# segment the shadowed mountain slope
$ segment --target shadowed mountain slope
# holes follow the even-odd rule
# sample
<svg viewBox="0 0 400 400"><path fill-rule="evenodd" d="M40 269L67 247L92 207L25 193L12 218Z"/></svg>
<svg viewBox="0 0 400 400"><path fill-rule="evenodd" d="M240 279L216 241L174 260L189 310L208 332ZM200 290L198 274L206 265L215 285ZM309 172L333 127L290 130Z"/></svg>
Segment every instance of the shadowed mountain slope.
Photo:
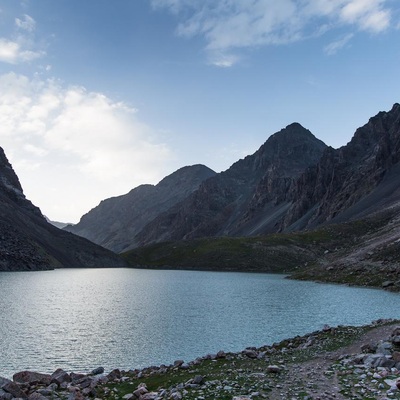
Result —
<svg viewBox="0 0 400 400"><path fill-rule="evenodd" d="M87 240L60 230L48 223L38 208L25 198L23 191L17 176L13 170L4 153L0 147L0 271L50 269L64 267L119 267L127 265L117 255L92 243Z"/></svg>
<svg viewBox="0 0 400 400"><path fill-rule="evenodd" d="M65 227L66 230L84 237L113 251L120 252L136 246L135 235L139 233L144 227L161 213L169 209L187 197L196 190L203 181L215 175L214 171L202 165L195 165L181 168L162 180L156 185L142 185L132 190L127 194L102 201L99 205L83 216L77 225Z"/></svg>
<svg viewBox="0 0 400 400"><path fill-rule="evenodd" d="M209 236L225 236L252 235L274 230L276 224L290 205L287 197L289 189L304 171L308 167L317 163L326 147L326 145L315 137L298 123L293 123L270 137L260 149L252 155L235 163L227 170L204 182L199 189L182 202L159 216L145 227L138 235L136 239L140 245L169 240L178 240ZM262 217L254 210L263 208Z"/></svg>

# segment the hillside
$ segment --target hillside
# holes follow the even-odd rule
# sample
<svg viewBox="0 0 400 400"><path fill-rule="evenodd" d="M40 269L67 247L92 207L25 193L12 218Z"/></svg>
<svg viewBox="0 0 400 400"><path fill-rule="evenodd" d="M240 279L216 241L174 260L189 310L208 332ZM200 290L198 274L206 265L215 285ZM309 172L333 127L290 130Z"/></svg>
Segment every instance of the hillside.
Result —
<svg viewBox="0 0 400 400"><path fill-rule="evenodd" d="M215 175L214 171L202 165L196 165L182 168L160 181L157 185L142 185L132 190L128 194L104 200L96 207L82 217L78 224L73 226L69 225L64 229L86 238L104 247L117 252L121 252L137 246L135 236L151 221L161 213L169 209L187 197L196 190L203 181Z"/></svg>
<svg viewBox="0 0 400 400"><path fill-rule="evenodd" d="M92 243L87 240L61 230L48 223L38 208L25 198L23 191L17 176L13 170L4 153L0 147L0 271L29 270L38 270L65 267L119 267L127 265L119 256Z"/></svg>
<svg viewBox="0 0 400 400"><path fill-rule="evenodd" d="M339 224L332 224L311 231L273 234L257 237L225 238L207 238L154 244L134 249L122 255L132 267L144 268L187 269L229 271L287 273L293 278L379 287L400 292L400 207L378 213L365 219Z"/></svg>

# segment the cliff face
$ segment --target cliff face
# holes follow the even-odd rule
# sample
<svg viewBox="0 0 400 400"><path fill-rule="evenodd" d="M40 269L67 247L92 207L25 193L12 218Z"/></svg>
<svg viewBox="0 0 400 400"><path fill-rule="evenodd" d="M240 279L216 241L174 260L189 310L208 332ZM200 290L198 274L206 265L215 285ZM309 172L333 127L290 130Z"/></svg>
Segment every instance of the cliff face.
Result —
<svg viewBox="0 0 400 400"><path fill-rule="evenodd" d="M0 270L10 271L15 270L36 270L66 267L109 267L124 266L125 262L116 255L84 239L58 229L48 223L38 208L25 198L23 191L17 176L13 170L4 153L0 147Z"/></svg>
<svg viewBox="0 0 400 400"><path fill-rule="evenodd" d="M281 229L303 229L331 221L339 222L369 214L395 203L399 198L397 190L400 185L400 176L397 172L400 155L400 104L395 104L390 112L381 112L369 120L367 124L357 130L351 141L347 145L336 150L328 148L317 165L307 170L292 186L288 195L292 203L281 225Z"/></svg>
<svg viewBox="0 0 400 400"><path fill-rule="evenodd" d="M135 236L150 222L161 213L169 209L187 197L196 190L203 181L215 175L214 171L202 165L196 165L188 167L184 167L165 178L156 185L142 185L132 190L128 194L102 201L99 205L83 216L77 225L69 226L65 229L71 232L84 237L113 251L121 252L136 246Z"/></svg>

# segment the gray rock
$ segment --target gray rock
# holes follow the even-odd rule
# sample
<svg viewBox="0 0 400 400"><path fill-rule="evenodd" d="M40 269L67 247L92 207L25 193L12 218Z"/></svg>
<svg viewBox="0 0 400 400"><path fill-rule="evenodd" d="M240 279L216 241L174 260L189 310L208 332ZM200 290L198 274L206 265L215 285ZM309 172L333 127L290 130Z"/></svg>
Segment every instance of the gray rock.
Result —
<svg viewBox="0 0 400 400"><path fill-rule="evenodd" d="M270 373L280 373L282 370L282 368L276 365L269 365L267 368L267 372Z"/></svg>
<svg viewBox="0 0 400 400"><path fill-rule="evenodd" d="M379 362L378 360L382 358L382 355L376 354L367 354L363 357L362 361L367 367L372 368L370 367L375 367L375 364Z"/></svg>
<svg viewBox="0 0 400 400"><path fill-rule="evenodd" d="M67 372L62 369L57 369L51 376L51 383L56 383L54 384L60 385L65 382L69 383L70 382L72 381L71 377Z"/></svg>
<svg viewBox="0 0 400 400"><path fill-rule="evenodd" d="M28 400L48 400L48 397L45 397L45 396L38 392L35 392L31 394L28 398Z"/></svg>
<svg viewBox="0 0 400 400"><path fill-rule="evenodd" d="M384 341L380 341L377 346L376 351L377 354L390 355L391 355L392 349L392 345L390 342Z"/></svg>
<svg viewBox="0 0 400 400"><path fill-rule="evenodd" d="M99 367L97 368L93 370L92 369L91 375L99 375L104 373L104 369L103 367Z"/></svg>
<svg viewBox="0 0 400 400"><path fill-rule="evenodd" d="M216 358L224 358L226 357L226 353L225 352L221 350L222 351L220 351L216 354Z"/></svg>
<svg viewBox="0 0 400 400"><path fill-rule="evenodd" d="M143 395L138 399L142 400L154 400L158 398L158 393L156 392L150 392L148 393L147 393Z"/></svg>
<svg viewBox="0 0 400 400"><path fill-rule="evenodd" d="M149 393L148 392L148 390L146 386L139 386L133 393L135 396L139 398L145 394Z"/></svg>
<svg viewBox="0 0 400 400"><path fill-rule="evenodd" d="M204 381L204 377L200 375L196 375L192 380L192 383L197 385L201 385Z"/></svg>
<svg viewBox="0 0 400 400"><path fill-rule="evenodd" d="M12 400L14 398L12 394L8 393L1 389L0 390L0 400Z"/></svg>
<svg viewBox="0 0 400 400"><path fill-rule="evenodd" d="M184 360L178 360L174 361L173 365L175 366L173 367L179 367L184 364Z"/></svg>
<svg viewBox="0 0 400 400"><path fill-rule="evenodd" d="M242 351L242 355L243 354L250 358L254 359L258 357L258 355L257 351L250 349L246 349Z"/></svg>
<svg viewBox="0 0 400 400"><path fill-rule="evenodd" d="M171 392L170 399L173 400L181 400L183 397L181 393L177 391L172 393Z"/></svg>
<svg viewBox="0 0 400 400"><path fill-rule="evenodd" d="M39 383L48 385L50 384L52 379L51 375L30 371L22 371L13 375L13 380L15 383L24 384L35 384Z"/></svg>
<svg viewBox="0 0 400 400"><path fill-rule="evenodd" d="M87 376L85 376L79 380L75 381L75 385L77 385L80 389L84 389L91 386L92 380L92 378Z"/></svg>
<svg viewBox="0 0 400 400"><path fill-rule="evenodd" d="M111 371L107 376L107 378L111 381L116 379L120 379L121 377L121 371L119 369L115 369Z"/></svg>
<svg viewBox="0 0 400 400"><path fill-rule="evenodd" d="M2 388L5 392L10 393L13 397L18 398L26 399L28 397L21 389L16 383L10 381L2 386Z"/></svg>
<svg viewBox="0 0 400 400"><path fill-rule="evenodd" d="M8 379L0 376L0 388L5 384L10 382L12 381Z"/></svg>
<svg viewBox="0 0 400 400"><path fill-rule="evenodd" d="M71 373L70 375L72 383L76 383L74 382L78 381L83 378L87 376L84 374L80 374L72 372Z"/></svg>
<svg viewBox="0 0 400 400"><path fill-rule="evenodd" d="M395 335L397 336L394 336L391 340L394 346L395 345L396 347L400 347L400 335Z"/></svg>

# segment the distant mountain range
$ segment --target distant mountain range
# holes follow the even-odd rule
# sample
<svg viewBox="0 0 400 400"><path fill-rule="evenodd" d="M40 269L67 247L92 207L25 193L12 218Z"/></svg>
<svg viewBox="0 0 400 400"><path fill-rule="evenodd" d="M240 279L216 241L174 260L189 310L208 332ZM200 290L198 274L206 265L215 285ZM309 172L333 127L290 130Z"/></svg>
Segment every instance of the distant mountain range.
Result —
<svg viewBox="0 0 400 400"><path fill-rule="evenodd" d="M121 267L127 264L117 255L83 238L61 230L48 223L39 209L26 199L19 181L4 153L0 147L0 271L29 270L42 270L65 267Z"/></svg>
<svg viewBox="0 0 400 400"><path fill-rule="evenodd" d="M292 124L271 136L255 153L235 163L226 171L217 174L208 168L200 165L182 168L167 177L156 186L143 185L122 196L105 200L98 206L82 217L77 225L64 228L113 251L120 252L154 243L207 237L240 236L251 236L277 232L286 232L306 230L333 222L344 222L367 216L398 203L400 199L400 105L396 103L389 112L380 112L365 125L357 130L351 141L339 149L328 147L298 123Z"/></svg>

